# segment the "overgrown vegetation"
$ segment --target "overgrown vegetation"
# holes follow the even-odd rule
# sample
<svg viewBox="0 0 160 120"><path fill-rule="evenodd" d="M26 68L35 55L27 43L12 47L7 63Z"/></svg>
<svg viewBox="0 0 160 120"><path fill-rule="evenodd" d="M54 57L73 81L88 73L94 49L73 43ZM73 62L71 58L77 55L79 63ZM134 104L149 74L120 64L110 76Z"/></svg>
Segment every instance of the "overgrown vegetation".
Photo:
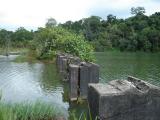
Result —
<svg viewBox="0 0 160 120"><path fill-rule="evenodd" d="M30 41L33 40L34 34L34 33L31 29L31 31L26 30L24 27L22 27L18 28L15 32L11 31L8 31L4 29L0 29L0 47L4 47L8 45L8 44L14 48L23 48L28 47Z"/></svg>
<svg viewBox="0 0 160 120"><path fill-rule="evenodd" d="M59 25L71 31L73 31L78 34L83 33L87 41L91 41L89 42L94 45L96 51L104 51L110 49L118 49L122 51L144 51L149 52L147 51L155 52L160 51L160 12L156 12L156 13L149 16L145 16L145 9L146 8L142 7L133 8L135 7L131 8L131 12L132 16L126 19L117 19L116 16L112 15L113 14L108 15L106 20L101 19L99 16L92 16L88 18L85 18L75 22L69 21L66 22L66 23Z"/></svg>
<svg viewBox="0 0 160 120"><path fill-rule="evenodd" d="M27 51L22 54L21 54L14 59L13 62L21 63L24 62L31 62L32 63L39 62L37 59L37 54L35 50L27 50Z"/></svg>
<svg viewBox="0 0 160 120"><path fill-rule="evenodd" d="M37 55L38 59L48 59L52 60L57 52L63 52L71 54L79 57L83 60L88 61L93 61L93 48L85 39L83 35L79 35L69 31L59 26L55 26L55 20L51 19L49 19L47 23L45 28L40 28L36 31L34 33L34 37L31 30L31 33L23 28L18 29L15 33L4 30L1 30L0 33L6 33L2 35L2 39L0 44L2 48L4 45L4 48L8 46L9 43L11 46L23 48L27 47L31 49L36 51L38 56ZM15 37L10 37L12 36L17 36ZM33 38L32 39L32 40L29 39ZM14 40L17 39L17 41ZM17 45L17 46L14 45L18 44ZM12 45L11 43L12 41Z"/></svg>
<svg viewBox="0 0 160 120"><path fill-rule="evenodd" d="M157 12L149 16L145 15L145 7L140 7L134 8L134 6L131 10L132 16L126 19L119 19L115 16L111 14L107 16L107 19L103 19L98 16L93 16L86 18L84 18L78 21L72 22L73 21L68 21L62 24L57 24L56 20L52 18L48 19L45 28L40 28L36 31L29 31L22 27L17 29L15 32L9 31L2 29L0 31L0 47L5 47L9 44L14 47L23 48L28 47L33 49L37 51L40 59L52 59L57 51L60 51L70 53L80 57L82 59L88 61L92 61L93 57L92 53L93 49L92 47L93 45L96 51L117 50L124 51L136 51L155 52L160 51L160 12Z"/></svg>
<svg viewBox="0 0 160 120"><path fill-rule="evenodd" d="M13 103L5 103L2 101L1 100L2 96L2 92L0 90L0 120L58 120L59 117L63 118L65 117L63 112L61 112L61 110L54 106L50 103L46 103L38 100L36 102L28 103L30 102L17 103L11 104Z"/></svg>
<svg viewBox="0 0 160 120"><path fill-rule="evenodd" d="M61 110L59 110L51 104L47 103L48 104L41 102L37 101L36 103L22 103L12 104L8 104L1 102L0 103L0 120L54 120L59 117L64 115L59 111Z"/></svg>
<svg viewBox="0 0 160 120"><path fill-rule="evenodd" d="M48 28L48 27L46 28L40 28L36 34L35 35L34 41L35 43L35 48L39 54L39 58L43 59L46 58L52 58L55 54L58 51L68 53L73 55L78 56L83 60L88 61L92 61L93 59L93 49L91 45L84 39L83 35L78 35L74 33L68 31L60 27L54 27Z"/></svg>

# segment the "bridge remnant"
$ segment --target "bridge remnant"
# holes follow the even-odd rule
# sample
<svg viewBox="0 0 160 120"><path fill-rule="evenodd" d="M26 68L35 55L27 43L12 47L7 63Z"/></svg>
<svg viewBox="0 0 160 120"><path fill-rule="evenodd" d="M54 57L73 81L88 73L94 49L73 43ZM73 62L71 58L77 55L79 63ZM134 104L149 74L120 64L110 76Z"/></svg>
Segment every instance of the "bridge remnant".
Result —
<svg viewBox="0 0 160 120"><path fill-rule="evenodd" d="M96 63L85 62L81 61L80 58L67 54L57 54L56 61L57 67L62 76L63 80L65 81L69 81L70 96L70 100L76 100L76 98L80 97L84 99L87 99L88 87L88 83L98 83L99 81L99 65L95 64Z"/></svg>
<svg viewBox="0 0 160 120"><path fill-rule="evenodd" d="M160 116L160 88L134 77L128 77L128 79L126 80L116 80L112 81L107 84L100 84L102 83L94 84L89 84L88 100L92 117L94 120L97 116L100 120L159 120Z"/></svg>

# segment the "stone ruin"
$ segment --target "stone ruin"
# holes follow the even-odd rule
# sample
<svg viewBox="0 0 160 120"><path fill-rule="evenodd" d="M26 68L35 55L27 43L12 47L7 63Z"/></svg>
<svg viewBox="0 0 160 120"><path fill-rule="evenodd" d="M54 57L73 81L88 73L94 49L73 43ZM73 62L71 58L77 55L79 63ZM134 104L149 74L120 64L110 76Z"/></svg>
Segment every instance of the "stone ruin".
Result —
<svg viewBox="0 0 160 120"><path fill-rule="evenodd" d="M59 71L61 75L63 80L65 81L69 81L69 88L70 100L72 101L77 100L78 97L81 97L83 99L87 99L88 87L88 83L98 83L99 81L99 65L98 65L94 63L85 62L80 60L80 58L72 56L73 55L65 54L57 54L56 61L57 66L58 70Z"/></svg>
<svg viewBox="0 0 160 120"><path fill-rule="evenodd" d="M102 120L160 120L160 88L146 82L137 78L129 76L127 80L115 80L108 82L110 83L104 84L99 83L97 84L89 84L88 97L88 101L90 109L90 112L93 120L97 119Z"/></svg>
<svg viewBox="0 0 160 120"><path fill-rule="evenodd" d="M98 120L160 120L160 88L146 82L137 78L129 76L127 80L117 80L109 81L111 82L105 84L99 83L99 65L98 65L94 63L89 63L81 61L79 58L68 54L57 54L56 62L58 70L59 71L61 75L63 80L69 82L69 88L70 100L72 101L77 100L78 96L84 99L88 99L88 102L90 110L90 116L91 114L93 120L97 119Z"/></svg>

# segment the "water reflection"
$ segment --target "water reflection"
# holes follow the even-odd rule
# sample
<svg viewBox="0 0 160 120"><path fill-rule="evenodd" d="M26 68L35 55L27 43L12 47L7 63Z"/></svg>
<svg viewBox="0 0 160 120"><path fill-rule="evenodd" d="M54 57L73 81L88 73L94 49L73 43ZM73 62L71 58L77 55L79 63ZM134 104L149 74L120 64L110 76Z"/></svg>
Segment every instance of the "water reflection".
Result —
<svg viewBox="0 0 160 120"><path fill-rule="evenodd" d="M138 77L151 83L156 85L160 86L160 54L158 53L128 53L112 52L109 52L105 53L96 53L97 61L101 68L101 82L107 82L111 80L118 79L126 79L127 76L130 75L137 77Z"/></svg>
<svg viewBox="0 0 160 120"><path fill-rule="evenodd" d="M33 102L37 100L37 99L42 100L46 102L50 102L57 106L68 116L68 111L75 112L78 117L81 113L87 111L87 104L82 104L78 105L75 103L69 103L68 94L68 83L63 83L60 79L58 75L54 64L32 63L18 63L10 62L17 56L4 57L6 56L0 56L0 88L3 94L2 100L6 102L16 102L29 101ZM132 53L106 53L96 53L97 58L97 62L100 66L100 70L101 75L100 82L106 82L110 80L119 79L126 79L127 75L132 75L148 81L152 83L160 86L160 54L146 54L140 53L142 54Z"/></svg>
<svg viewBox="0 0 160 120"><path fill-rule="evenodd" d="M2 100L6 102L16 103L25 101L29 102L33 102L37 100L39 100L52 103L56 106L63 110L68 115L68 111L69 105L67 101L64 102L63 100L64 88L63 90L64 85L57 74L55 67L53 64L33 63L20 63L10 62L17 56L10 56L8 57L0 56L0 88L2 91Z"/></svg>

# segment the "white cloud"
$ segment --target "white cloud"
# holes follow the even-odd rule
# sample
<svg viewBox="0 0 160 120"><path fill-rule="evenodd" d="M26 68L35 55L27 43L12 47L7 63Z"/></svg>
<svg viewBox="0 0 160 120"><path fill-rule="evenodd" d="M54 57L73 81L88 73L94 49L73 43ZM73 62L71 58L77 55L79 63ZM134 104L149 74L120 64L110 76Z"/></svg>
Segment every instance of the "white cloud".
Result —
<svg viewBox="0 0 160 120"><path fill-rule="evenodd" d="M36 27L41 26L45 24L47 18L52 17L53 17L59 22L64 22L67 20L77 20L83 17L84 17L88 16L86 14L87 9L91 6L90 1L86 2L85 0L0 0L0 23L3 24L12 24L16 26L31 26Z"/></svg>
<svg viewBox="0 0 160 120"><path fill-rule="evenodd" d="M155 0L0 0L0 28L4 27L9 26L19 27L22 26L30 28L35 28L39 26L43 26L45 23L47 18L51 17L55 18L58 22L64 22L68 20L76 20L96 14L96 11L100 11L99 13L97 12L100 16L104 16L102 15L109 12L112 13L117 13L116 15L122 16L122 12L124 15L129 14L130 8L134 6L143 6L146 8L147 14L151 14L155 12L156 11L160 11L160 2L159 2Z"/></svg>
<svg viewBox="0 0 160 120"><path fill-rule="evenodd" d="M96 0L96 2L92 8L92 12L94 13L98 13L97 16L98 14L102 15L102 17L106 16L106 13L110 14L114 14L118 16L119 17L126 17L130 16L130 11L131 7L136 7L140 6L145 7L146 11L146 15L150 15L156 12L160 12L160 1L152 0ZM99 12L96 12L97 11Z"/></svg>

